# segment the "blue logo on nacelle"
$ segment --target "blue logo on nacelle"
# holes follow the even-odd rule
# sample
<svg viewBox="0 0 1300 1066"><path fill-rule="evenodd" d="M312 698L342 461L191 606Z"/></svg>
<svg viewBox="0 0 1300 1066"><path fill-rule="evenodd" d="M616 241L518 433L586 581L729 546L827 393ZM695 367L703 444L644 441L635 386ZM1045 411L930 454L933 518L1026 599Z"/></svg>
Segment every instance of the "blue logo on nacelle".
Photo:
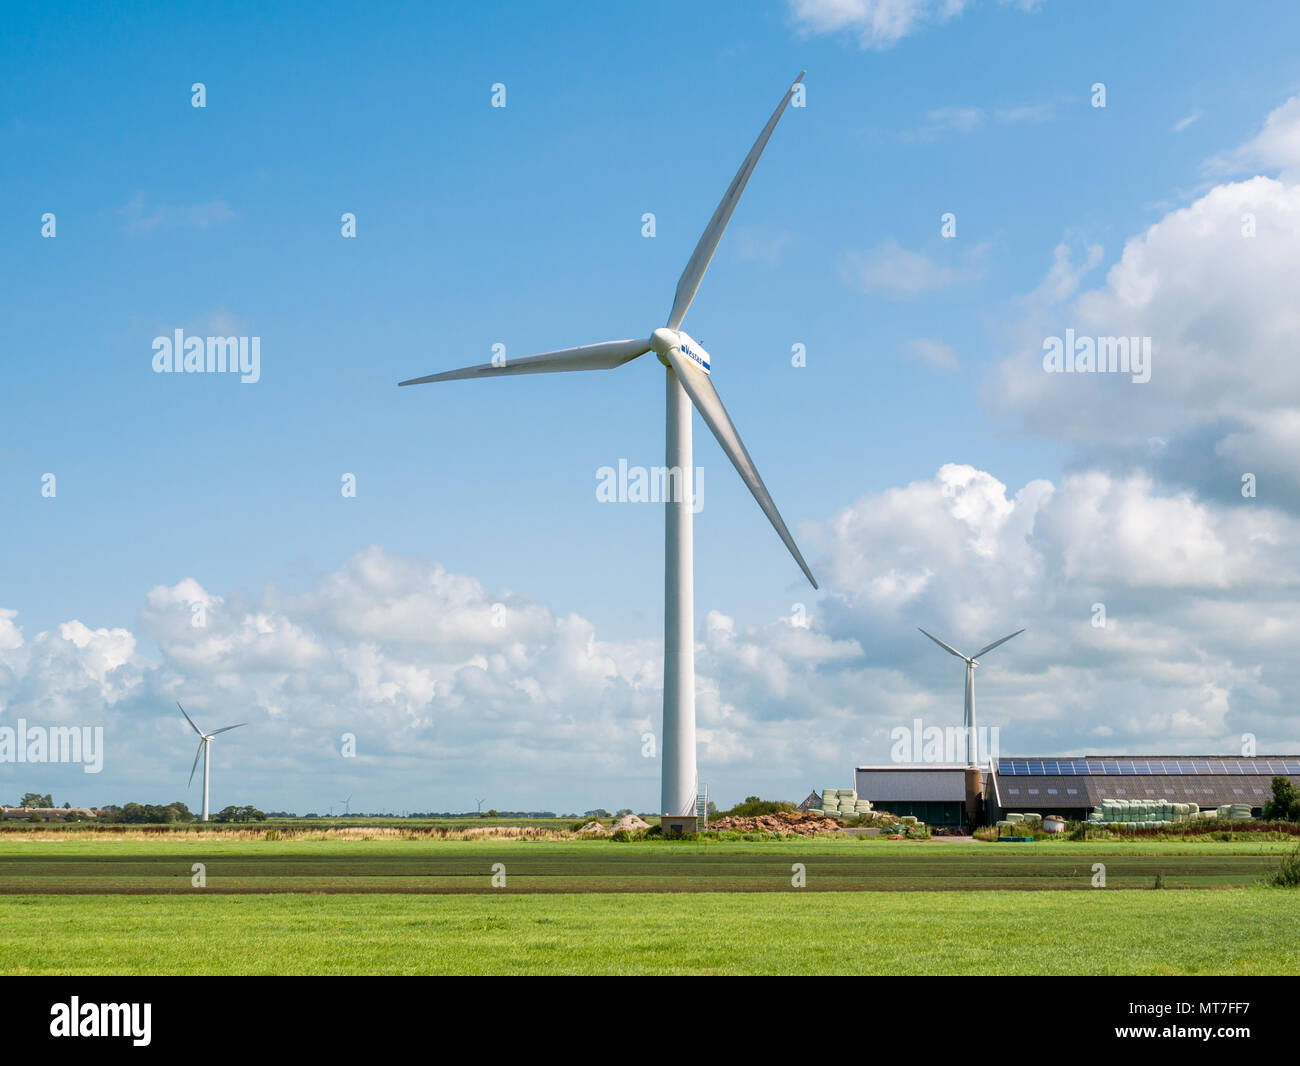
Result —
<svg viewBox="0 0 1300 1066"><path fill-rule="evenodd" d="M706 370L710 370L710 364L699 354L692 350L688 344L681 342L680 347L681 351Z"/></svg>

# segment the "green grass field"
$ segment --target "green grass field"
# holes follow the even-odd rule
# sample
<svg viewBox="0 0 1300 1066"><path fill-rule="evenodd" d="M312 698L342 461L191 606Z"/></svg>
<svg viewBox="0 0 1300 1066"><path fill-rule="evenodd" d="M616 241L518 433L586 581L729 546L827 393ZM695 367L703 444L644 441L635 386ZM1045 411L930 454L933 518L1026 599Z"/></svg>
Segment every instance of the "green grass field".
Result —
<svg viewBox="0 0 1300 1066"><path fill-rule="evenodd" d="M565 973L580 974L1017 974L1280 974L1300 971L1300 908L1281 890L1249 889L1236 891L1041 893L980 893L580 894L545 896L289 895L181 897L25 896L0 899L0 968L7 974L483 974Z"/></svg>
<svg viewBox="0 0 1300 1066"><path fill-rule="evenodd" d="M0 842L0 971L6 974L503 973L1008 973L1143 974L1300 972L1300 895L1261 884L1290 847L1282 843L1059 843L1024 845L836 839L761 842L655 843L392 840L249 840L160 837L153 841L51 839ZM1106 864L1106 889L1092 888L1094 862ZM806 888L790 885L795 862L806 868ZM206 888L191 885L195 862L206 867ZM494 863L505 864L505 887L491 884ZM1169 891L1152 890L1157 874Z"/></svg>

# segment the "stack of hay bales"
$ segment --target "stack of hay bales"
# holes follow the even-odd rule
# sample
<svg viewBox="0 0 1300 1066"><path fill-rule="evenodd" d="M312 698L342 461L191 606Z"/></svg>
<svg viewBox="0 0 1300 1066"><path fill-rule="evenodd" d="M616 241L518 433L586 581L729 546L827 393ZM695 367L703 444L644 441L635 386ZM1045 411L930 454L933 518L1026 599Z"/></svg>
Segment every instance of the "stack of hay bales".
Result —
<svg viewBox="0 0 1300 1066"><path fill-rule="evenodd" d="M1216 818L1232 820L1244 820L1250 817L1250 804L1232 804L1221 807L1216 811L1202 811L1196 803L1180 803L1163 799L1150 801L1115 799L1103 799L1102 803L1093 809L1088 818L1089 824L1110 825L1132 828L1162 828L1189 823L1198 819Z"/></svg>
<svg viewBox="0 0 1300 1066"><path fill-rule="evenodd" d="M823 790L821 813L828 817L836 817L845 819L857 817L870 813L872 809L868 800L859 799L854 789L827 789Z"/></svg>
<svg viewBox="0 0 1300 1066"><path fill-rule="evenodd" d="M1015 836L1024 835L1042 827L1042 815L1031 813L1019 813L1009 812L1004 819L995 823L1000 835Z"/></svg>

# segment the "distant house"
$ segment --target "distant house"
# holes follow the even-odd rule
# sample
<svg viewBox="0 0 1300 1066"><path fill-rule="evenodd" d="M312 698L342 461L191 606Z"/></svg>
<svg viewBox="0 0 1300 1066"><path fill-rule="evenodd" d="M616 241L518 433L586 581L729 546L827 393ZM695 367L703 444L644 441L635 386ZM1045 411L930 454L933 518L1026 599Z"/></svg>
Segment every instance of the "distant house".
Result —
<svg viewBox="0 0 1300 1066"><path fill-rule="evenodd" d="M85 818L97 818L97 812L88 808L40 808L0 807L0 818L7 820L29 820L33 814L38 815L42 820L51 821L64 821L70 814L75 814Z"/></svg>
<svg viewBox="0 0 1300 1066"><path fill-rule="evenodd" d="M796 806L799 811L808 811L814 809L820 809L821 803L821 796L814 790L810 795Z"/></svg>

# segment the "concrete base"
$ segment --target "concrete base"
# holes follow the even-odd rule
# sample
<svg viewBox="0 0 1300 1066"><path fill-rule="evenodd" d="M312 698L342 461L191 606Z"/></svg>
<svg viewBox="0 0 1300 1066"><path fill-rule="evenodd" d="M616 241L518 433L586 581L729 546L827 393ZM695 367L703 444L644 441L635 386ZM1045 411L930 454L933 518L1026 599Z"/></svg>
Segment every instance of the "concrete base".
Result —
<svg viewBox="0 0 1300 1066"><path fill-rule="evenodd" d="M660 820L664 836L674 836L693 835L698 832L698 817L694 815L683 816L663 815Z"/></svg>

